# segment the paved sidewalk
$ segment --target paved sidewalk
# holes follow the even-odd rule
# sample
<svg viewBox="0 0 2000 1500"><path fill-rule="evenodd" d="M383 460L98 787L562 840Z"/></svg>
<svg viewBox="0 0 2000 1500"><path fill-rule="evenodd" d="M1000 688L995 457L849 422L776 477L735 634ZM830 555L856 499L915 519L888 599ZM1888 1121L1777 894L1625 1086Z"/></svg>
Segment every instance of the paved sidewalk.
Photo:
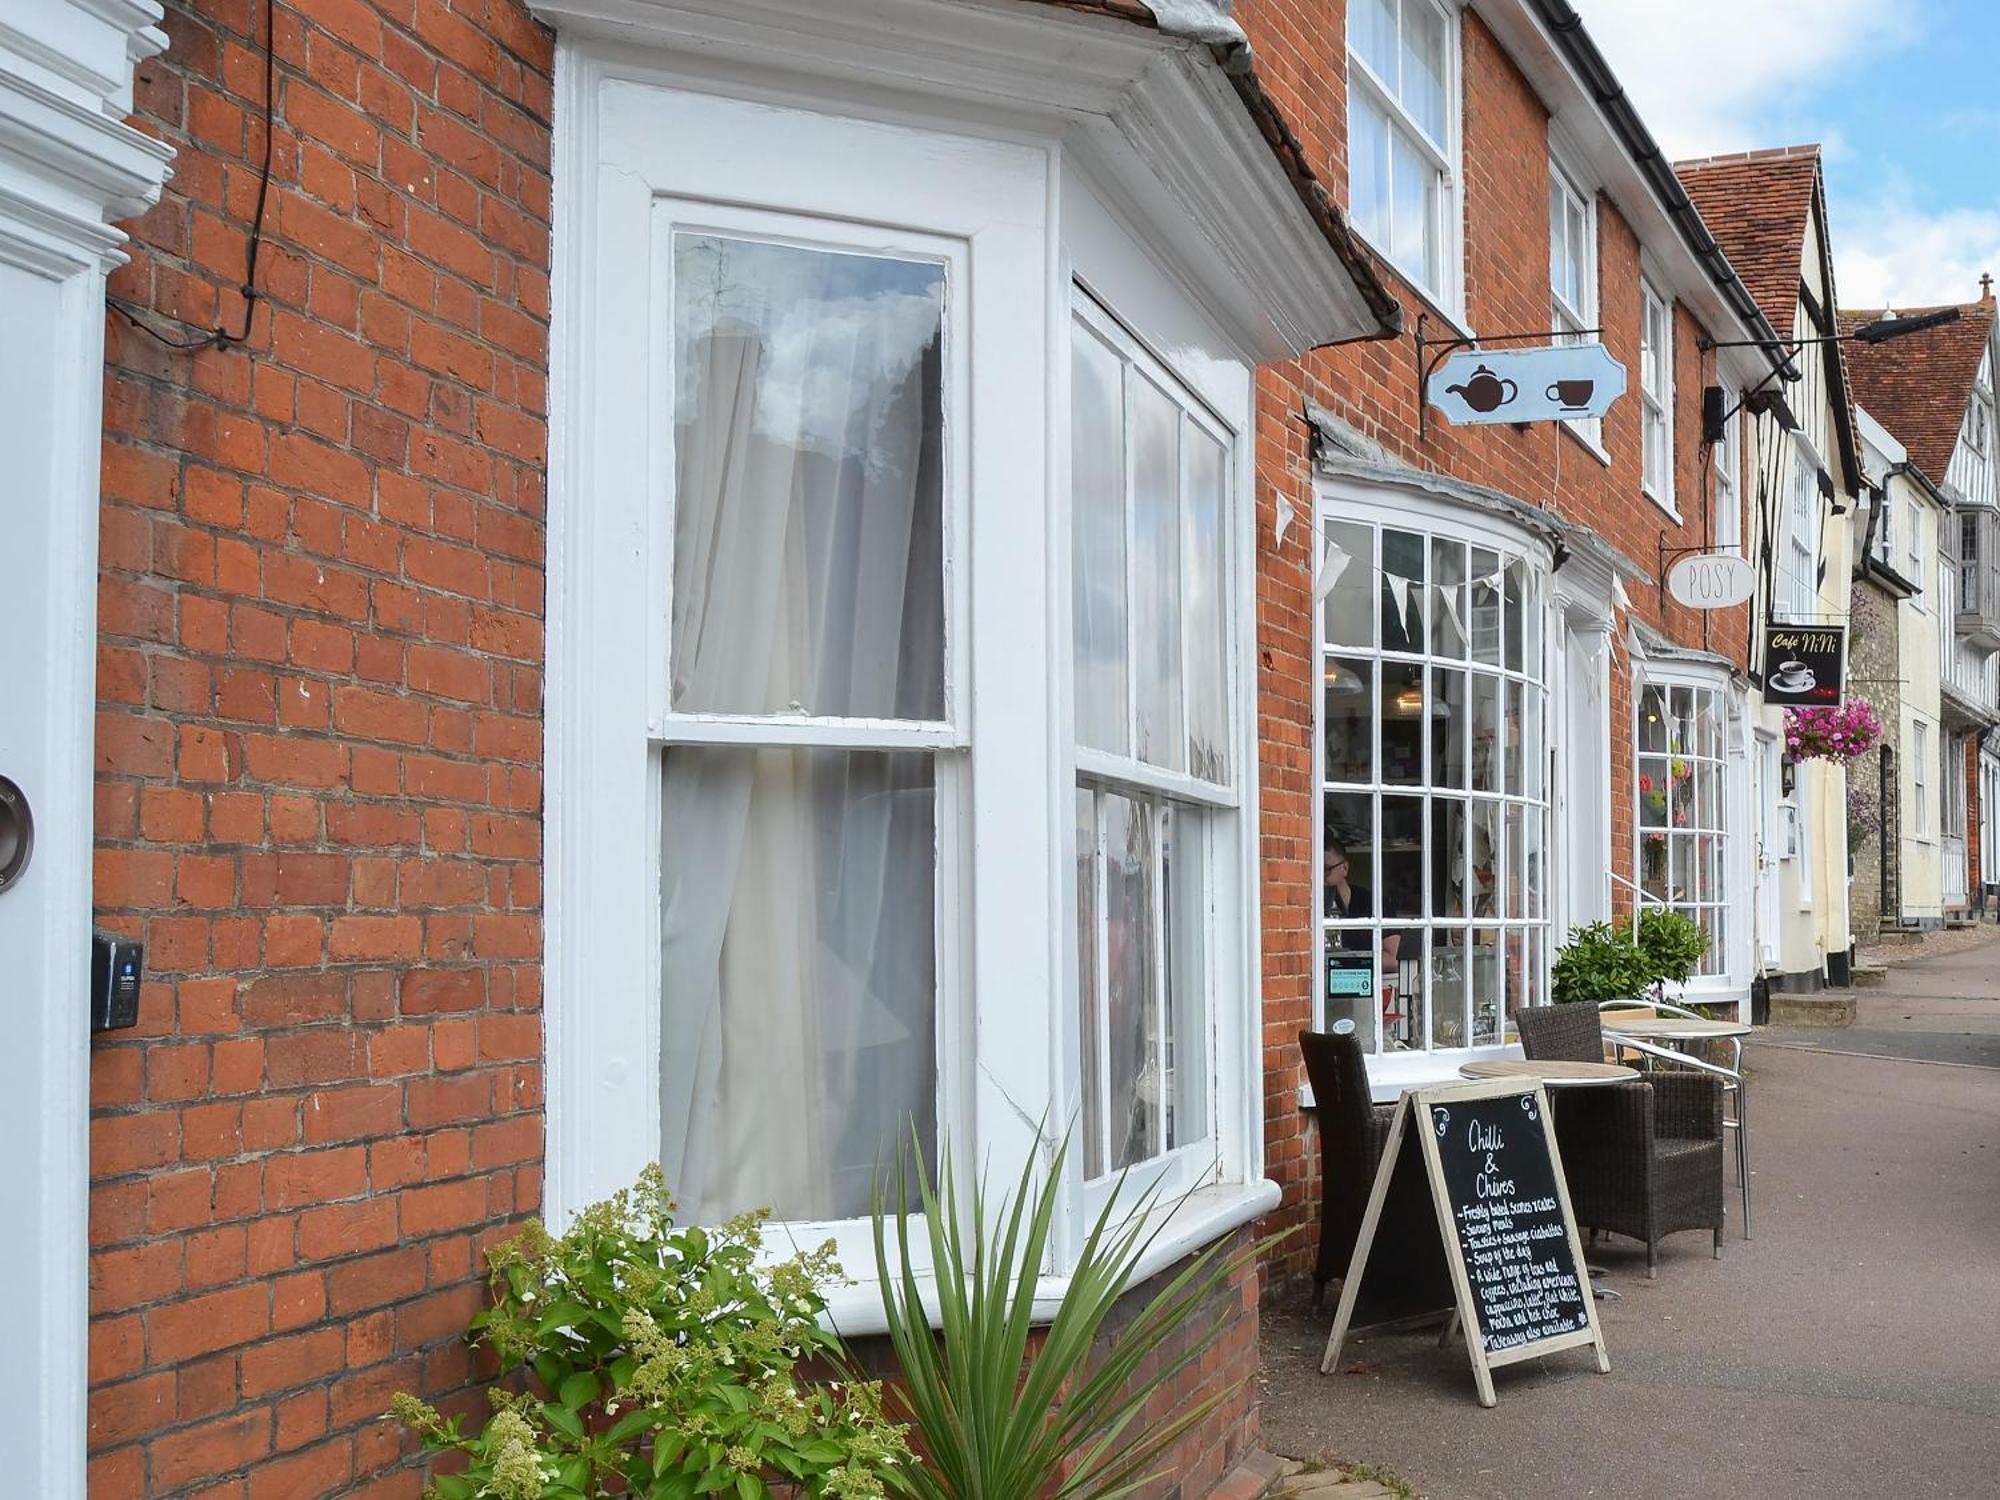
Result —
<svg viewBox="0 0 2000 1500"><path fill-rule="evenodd" d="M1599 1304L1614 1371L1598 1376L1584 1354L1568 1353L1496 1373L1498 1408L1478 1408L1464 1351L1437 1351L1432 1335L1385 1336L1354 1347L1345 1372L1322 1378L1316 1368L1331 1316L1267 1315L1263 1445L1277 1453L1372 1462L1407 1479L1429 1500L1524 1500L1525 1496L1806 1500L1920 1496L1930 1500L1991 1500L2000 1493L2000 1067L1918 1061L1900 1054L1944 1036L1984 1041L2000 1033L2000 944L1897 965L1867 1026L1835 1034L1837 1051L1803 1050L1790 1030L1750 1048L1756 1240L1743 1242L1733 1226L1719 1263L1700 1232L1667 1239L1658 1280L1645 1280L1641 1246L1604 1240L1592 1252L1623 1299Z"/></svg>

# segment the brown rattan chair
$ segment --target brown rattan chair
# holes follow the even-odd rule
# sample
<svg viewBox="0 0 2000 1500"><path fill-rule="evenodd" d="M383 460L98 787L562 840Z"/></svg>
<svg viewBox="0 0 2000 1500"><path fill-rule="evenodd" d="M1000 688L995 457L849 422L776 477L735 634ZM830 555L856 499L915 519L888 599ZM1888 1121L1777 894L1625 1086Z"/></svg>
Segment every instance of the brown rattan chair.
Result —
<svg viewBox="0 0 2000 1500"><path fill-rule="evenodd" d="M1656 1276L1659 1243L1666 1234L1702 1227L1713 1231L1715 1256L1720 1257L1725 1209L1722 1087L1720 1078L1687 1070L1661 1070L1637 1081L1564 1090L1553 1111L1564 1172L1578 1226L1640 1239L1647 1247L1647 1276ZM1599 1014L1593 1005L1572 1004L1522 1010L1515 1018L1525 1055L1532 1060L1605 1061L1605 1046Z"/></svg>
<svg viewBox="0 0 2000 1500"><path fill-rule="evenodd" d="M1299 1038L1315 1102L1321 1153L1321 1207L1319 1249L1313 1278L1315 1310L1320 1307L1326 1284L1347 1275L1373 1182L1395 1113L1395 1105L1375 1106L1371 1101L1362 1048L1355 1035L1301 1031Z"/></svg>

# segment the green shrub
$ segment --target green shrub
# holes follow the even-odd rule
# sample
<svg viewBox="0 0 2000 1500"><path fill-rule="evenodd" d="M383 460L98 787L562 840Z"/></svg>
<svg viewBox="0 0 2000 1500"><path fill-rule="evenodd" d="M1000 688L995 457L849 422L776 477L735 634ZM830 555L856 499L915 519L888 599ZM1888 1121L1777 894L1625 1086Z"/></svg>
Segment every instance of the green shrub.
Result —
<svg viewBox="0 0 2000 1500"><path fill-rule="evenodd" d="M1577 929L1557 953L1553 968L1555 1002L1600 1004L1604 1000L1659 998L1663 981L1686 982L1708 947L1708 940L1697 924L1680 913L1648 908L1639 919L1636 943L1631 924L1593 923Z"/></svg>
<svg viewBox="0 0 2000 1500"><path fill-rule="evenodd" d="M410 1395L397 1396L391 1411L435 1450L454 1450L470 1460L460 1473L435 1475L429 1494L442 1500L597 1500L605 1495L674 1500L710 1495L749 1500L784 1492L813 1500L874 1500L888 1493L910 1461L902 1428L883 1417L878 1383L815 1384L801 1377L797 1366L817 1356L840 1360L839 1342L820 1328L821 1287L840 1276L829 1246L774 1264L759 1264L761 1213L741 1216L718 1228L674 1227L672 1202L657 1167L650 1167L635 1187L585 1211L560 1239L535 1223L489 1255L492 1306L474 1318L470 1336L493 1347L505 1372L525 1371L529 1393L492 1392L493 1414L475 1435Z"/></svg>

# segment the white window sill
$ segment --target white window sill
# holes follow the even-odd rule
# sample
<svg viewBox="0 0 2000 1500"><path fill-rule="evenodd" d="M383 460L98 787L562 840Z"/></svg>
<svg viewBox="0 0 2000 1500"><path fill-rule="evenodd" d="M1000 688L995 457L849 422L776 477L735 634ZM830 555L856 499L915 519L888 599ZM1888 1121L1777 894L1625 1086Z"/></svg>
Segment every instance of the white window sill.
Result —
<svg viewBox="0 0 2000 1500"><path fill-rule="evenodd" d="M1609 468L1613 462L1607 450L1599 440L1594 440L1581 430L1571 421L1558 422L1559 427L1602 465Z"/></svg>
<svg viewBox="0 0 2000 1500"><path fill-rule="evenodd" d="M1136 1265L1131 1285L1136 1286L1186 1256L1273 1211L1282 1199L1279 1184L1261 1177L1248 1184L1216 1184L1154 1209L1161 1226ZM887 1331L878 1281L872 1275L829 1290L822 1322L845 1338L879 1335ZM1038 1326L1052 1321L1071 1282L1066 1273L1039 1277L1032 1320ZM937 1326L933 1276L927 1271L918 1277L919 1290L932 1310L932 1326Z"/></svg>
<svg viewBox="0 0 2000 1500"><path fill-rule="evenodd" d="M1683 524L1682 517L1671 497L1663 499L1642 483L1642 494L1659 510L1674 521L1677 526Z"/></svg>

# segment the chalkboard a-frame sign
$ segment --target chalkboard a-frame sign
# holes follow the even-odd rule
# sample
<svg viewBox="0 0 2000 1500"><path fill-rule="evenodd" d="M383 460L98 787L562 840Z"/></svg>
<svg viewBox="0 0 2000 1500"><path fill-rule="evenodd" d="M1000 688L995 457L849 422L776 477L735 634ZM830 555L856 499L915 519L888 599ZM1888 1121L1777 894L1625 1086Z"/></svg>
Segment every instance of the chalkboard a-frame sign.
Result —
<svg viewBox="0 0 2000 1500"><path fill-rule="evenodd" d="M1538 1080L1499 1079L1413 1092L1402 1096L1375 1180L1320 1369L1333 1373L1349 1329L1450 1311L1442 1342L1463 1328L1481 1406L1496 1405L1491 1369L1572 1348L1593 1346L1600 1373L1610 1369L1558 1154L1546 1093Z"/></svg>

